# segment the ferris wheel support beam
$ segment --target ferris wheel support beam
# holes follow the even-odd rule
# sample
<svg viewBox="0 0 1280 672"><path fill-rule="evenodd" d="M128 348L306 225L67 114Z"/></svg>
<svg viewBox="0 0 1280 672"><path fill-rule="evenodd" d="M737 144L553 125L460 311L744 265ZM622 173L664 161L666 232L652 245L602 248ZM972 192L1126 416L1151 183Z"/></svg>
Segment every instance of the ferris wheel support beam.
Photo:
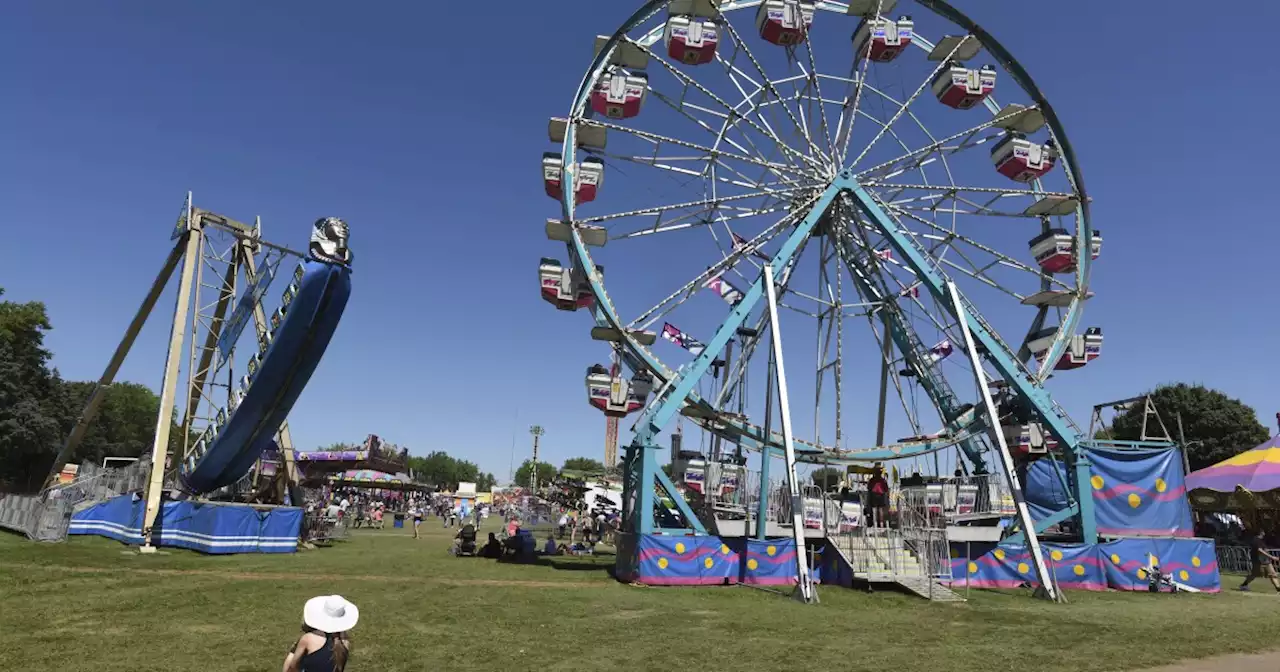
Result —
<svg viewBox="0 0 1280 672"><path fill-rule="evenodd" d="M890 338L916 374L917 379L942 416L941 420L948 431L956 432L972 428L973 423L982 420L971 412L961 413L958 399L945 378L937 369L936 363L929 360L925 347L895 305L890 305L889 298L894 295L884 283L876 284L873 279L879 277L866 266L868 255L858 253L845 231L838 237L841 243L840 250L855 285L866 301L880 302L880 310L889 338L885 339L885 350L889 349ZM970 436L960 444L976 474L987 474L987 467L980 448ZM882 427L878 424L877 445L881 444ZM881 412L883 417L884 387L882 383ZM886 356L884 366L891 364Z"/></svg>
<svg viewBox="0 0 1280 672"><path fill-rule="evenodd" d="M1000 424L998 414L987 383L982 361L978 353L968 321L968 315L954 282L948 281L946 287L951 307L960 316L959 323L965 346L965 351L971 363L976 385L979 391L988 420L991 441L997 447L1005 477L1009 484L1014 500L1019 521L1026 538L1026 545L1031 554L1040 586L1036 593L1058 602L1056 586L1044 560L1044 556L1027 503L1024 496L1012 457L1008 449Z"/></svg>
<svg viewBox="0 0 1280 672"><path fill-rule="evenodd" d="M962 325L982 347L985 357L1030 408L1034 409L1040 420L1059 441L1067 464L1073 492L1079 507L1080 530L1085 543L1097 543L1097 533L1092 494L1089 484L1090 472L1088 457L1080 448L1080 435L1069 419L1060 413L1039 379L1025 369L1017 359L994 335L972 306L965 305L961 315L950 300L944 276L920 251L905 231L887 214L864 188L855 183L849 190L862 214L877 228L905 264L909 265L923 285L957 322L963 321ZM994 425L999 421L992 416L987 423Z"/></svg>
<svg viewBox="0 0 1280 672"><path fill-rule="evenodd" d="M763 272L734 307L701 353L687 366L682 368L667 387L665 395L650 406L638 422L635 437L636 443L649 443L675 415L711 365L745 321L748 315L763 297L765 280ZM769 264L775 282L779 280L785 268L794 260L797 250L808 237L821 217L832 204L840 192L854 186L849 171L845 171L826 188L782 245Z"/></svg>
<svg viewBox="0 0 1280 672"><path fill-rule="evenodd" d="M766 277L764 270L734 307L701 353L678 371L660 390L636 424L632 441L627 448L628 490L624 494L624 520L629 532L648 534L661 531L654 521L655 485L666 491L695 533L705 533L705 529L675 486L657 464L657 435L683 407L702 378L764 296ZM853 184L849 171L845 171L819 196L770 261L767 281L776 283L783 280L797 253L819 221L841 192Z"/></svg>
<svg viewBox="0 0 1280 672"><path fill-rule="evenodd" d="M796 545L797 597L805 603L815 603L818 599L813 585L805 550L804 504L797 476L793 431L790 412L788 388L786 378L780 327L778 318L776 288L772 265L768 264L764 268L761 276L764 285L770 324L773 364L776 372L780 421L784 437L786 476L791 507L793 539Z"/></svg>

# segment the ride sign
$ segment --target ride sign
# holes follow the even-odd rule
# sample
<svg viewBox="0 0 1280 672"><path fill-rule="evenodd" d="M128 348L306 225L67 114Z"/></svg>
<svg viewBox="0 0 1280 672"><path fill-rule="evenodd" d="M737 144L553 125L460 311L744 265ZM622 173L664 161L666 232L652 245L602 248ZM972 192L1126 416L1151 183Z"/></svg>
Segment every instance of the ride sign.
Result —
<svg viewBox="0 0 1280 672"><path fill-rule="evenodd" d="M231 316L226 322L217 342L218 351L224 360L229 358L231 350L241 334L255 306L259 304L275 275L276 265L267 260L252 278L248 289L241 298Z"/></svg>

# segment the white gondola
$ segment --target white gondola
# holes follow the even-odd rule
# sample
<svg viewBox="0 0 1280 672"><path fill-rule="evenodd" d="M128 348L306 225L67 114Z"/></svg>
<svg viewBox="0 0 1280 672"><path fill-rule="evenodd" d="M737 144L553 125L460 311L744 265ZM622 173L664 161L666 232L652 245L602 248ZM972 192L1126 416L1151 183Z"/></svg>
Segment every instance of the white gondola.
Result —
<svg viewBox="0 0 1280 672"><path fill-rule="evenodd" d="M881 17L875 16L864 18L853 35L854 53L856 58L866 57L873 62L890 62L897 58L912 42L914 22L910 16L899 17L896 21Z"/></svg>
<svg viewBox="0 0 1280 672"><path fill-rule="evenodd" d="M719 39L719 28L714 21L694 16L673 15L668 19L664 32L664 42L669 57L687 65L698 65L708 63L714 59Z"/></svg>
<svg viewBox="0 0 1280 672"><path fill-rule="evenodd" d="M1057 370L1069 370L1079 368L1099 357L1103 341L1103 334L1099 327L1091 327L1086 329L1084 334L1075 334L1070 337L1060 357L1053 367ZM1039 362L1043 362L1057 332L1057 326L1036 332L1028 341L1028 347Z"/></svg>
<svg viewBox="0 0 1280 672"><path fill-rule="evenodd" d="M1074 237L1066 229L1055 228L1047 231L1029 241L1030 252L1043 272L1051 274L1067 272L1074 270L1075 263L1074 254Z"/></svg>
<svg viewBox="0 0 1280 672"><path fill-rule="evenodd" d="M647 95L648 85L648 76L642 72L628 74L618 69L602 74L591 94L591 104L593 111L613 119L625 119L637 116L640 112Z"/></svg>
<svg viewBox="0 0 1280 672"><path fill-rule="evenodd" d="M994 90L996 82L996 69L989 65L982 66L981 69L970 69L958 63L952 62L941 70L932 82L931 88L939 102L956 109L969 109L980 103Z"/></svg>
<svg viewBox="0 0 1280 672"><path fill-rule="evenodd" d="M1049 172L1055 165L1057 152L1052 140L1044 145L1027 139L1019 133L1012 132L1006 134L991 150L992 161L999 173L1012 180L1025 183L1039 178Z"/></svg>
<svg viewBox="0 0 1280 672"><path fill-rule="evenodd" d="M803 497L803 526L807 529L822 529L824 518L824 504L822 498L812 497Z"/></svg>
<svg viewBox="0 0 1280 672"><path fill-rule="evenodd" d="M1043 272L1051 274L1076 272L1077 258L1075 252L1075 237L1064 229L1054 228L1029 241L1030 251ZM1102 243L1101 231L1094 229L1092 233L1092 239L1090 245L1092 259L1098 259Z"/></svg>
<svg viewBox="0 0 1280 672"><path fill-rule="evenodd" d="M648 371L637 371L635 375L631 377L631 388L630 397L633 399L639 399L640 407L644 407L644 403L649 400L649 393L653 393L653 375ZM632 410L639 411L639 408L632 408Z"/></svg>
<svg viewBox="0 0 1280 672"><path fill-rule="evenodd" d="M561 310L574 311L580 308L588 308L594 305L594 296L585 277L571 268L564 268L558 260L550 258L541 258L538 271L541 297ZM598 266L597 273L602 274L603 268Z"/></svg>
<svg viewBox="0 0 1280 672"><path fill-rule="evenodd" d="M862 514L862 508L861 504L857 502L846 501L841 503L840 508L839 532L850 532L856 530L860 525Z"/></svg>
<svg viewBox="0 0 1280 672"><path fill-rule="evenodd" d="M596 157L588 157L581 162L577 171L575 190L576 203L585 203L595 200L598 190L602 184L604 171L604 162Z"/></svg>
<svg viewBox="0 0 1280 672"><path fill-rule="evenodd" d="M814 17L815 3L805 0L765 0L759 6L756 17L756 25L761 38L773 44L783 46L793 46L804 42Z"/></svg>
<svg viewBox="0 0 1280 672"><path fill-rule="evenodd" d="M562 196L563 159L560 154L552 152L545 152L542 159L542 171L545 193L553 199L560 200Z"/></svg>
<svg viewBox="0 0 1280 672"><path fill-rule="evenodd" d="M603 179L604 165L603 161L593 156L583 160L578 166L574 180L575 202L579 204L594 200ZM557 200L562 198L564 163L560 154L552 152L543 153L542 172L545 193L550 197Z"/></svg>
<svg viewBox="0 0 1280 672"><path fill-rule="evenodd" d="M683 481L687 489L700 493L705 493L706 467L706 461L696 458L687 461L684 468Z"/></svg>
<svg viewBox="0 0 1280 672"><path fill-rule="evenodd" d="M1045 431L1040 423L1033 422L1019 425L1004 425L1003 431L1007 446L1014 455L1030 457L1029 456L1043 455L1056 449L1058 445L1057 441L1052 435Z"/></svg>
<svg viewBox="0 0 1280 672"><path fill-rule="evenodd" d="M586 380L589 403L593 406L602 411L609 417L625 417L632 405L629 382L620 375L614 375L604 366L597 364L588 369Z"/></svg>

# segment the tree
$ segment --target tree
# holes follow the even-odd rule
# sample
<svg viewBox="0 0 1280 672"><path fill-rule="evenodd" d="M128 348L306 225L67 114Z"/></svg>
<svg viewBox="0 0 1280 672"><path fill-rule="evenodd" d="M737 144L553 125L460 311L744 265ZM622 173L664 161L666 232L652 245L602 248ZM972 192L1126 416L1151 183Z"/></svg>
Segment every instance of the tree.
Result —
<svg viewBox="0 0 1280 672"><path fill-rule="evenodd" d="M562 471L576 471L585 472L591 474L602 473L606 470L603 463L595 459L584 457L568 458L563 464Z"/></svg>
<svg viewBox="0 0 1280 672"><path fill-rule="evenodd" d="M1177 416L1181 414L1185 435L1188 460L1192 470L1204 468L1264 442L1269 438L1268 431L1258 420L1253 408L1218 391L1203 386L1179 383L1160 386L1148 393L1173 440L1178 440ZM1119 440L1140 440L1145 407L1140 402L1115 417L1108 433L1110 437ZM1148 435L1160 432L1153 419L1148 422Z"/></svg>
<svg viewBox="0 0 1280 672"><path fill-rule="evenodd" d="M69 458L70 462L88 461L98 463L105 457L140 457L151 450L154 439L157 416L160 406L160 398L147 387L138 383L122 382L108 386L94 419L73 455ZM69 425L75 422L96 385L94 382L66 382L64 386L68 409ZM171 451L182 451L184 430L176 418L170 432L169 447Z"/></svg>
<svg viewBox="0 0 1280 672"><path fill-rule="evenodd" d="M337 452L356 451L362 449L362 444L358 444L341 442L336 442L323 447L315 449L322 452Z"/></svg>
<svg viewBox="0 0 1280 672"><path fill-rule="evenodd" d="M432 485L442 489L455 490L460 482L475 482L478 492L491 490L496 480L492 474L481 472L477 465L469 461L455 458L442 451L434 451L425 457L413 456L409 457L409 467L416 482Z"/></svg>
<svg viewBox="0 0 1280 672"><path fill-rule="evenodd" d="M845 475L841 470L833 467L822 467L812 472L811 477L812 482L824 491L828 491L838 486Z"/></svg>
<svg viewBox="0 0 1280 672"><path fill-rule="evenodd" d="M531 487L532 483L533 469L533 464L532 460L525 460L516 471L515 476L515 484L522 487ZM552 464L540 461L537 464L537 475L539 484L545 484L557 475L557 468Z"/></svg>
<svg viewBox="0 0 1280 672"><path fill-rule="evenodd" d="M58 373L47 365L51 355L44 347L44 333L52 328L44 304L38 302L18 303L0 300L0 488L21 491L36 490L41 486L57 450L57 445L63 434L65 396Z"/></svg>

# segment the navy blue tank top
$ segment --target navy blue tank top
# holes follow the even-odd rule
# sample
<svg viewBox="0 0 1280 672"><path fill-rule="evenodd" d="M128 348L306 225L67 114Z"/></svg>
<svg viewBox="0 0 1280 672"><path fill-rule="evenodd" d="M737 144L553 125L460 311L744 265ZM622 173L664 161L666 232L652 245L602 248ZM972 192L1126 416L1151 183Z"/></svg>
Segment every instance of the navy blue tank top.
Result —
<svg viewBox="0 0 1280 672"><path fill-rule="evenodd" d="M325 644L320 648L304 655L299 660L299 666L300 672L341 672L336 665L333 649L335 635L325 634Z"/></svg>

